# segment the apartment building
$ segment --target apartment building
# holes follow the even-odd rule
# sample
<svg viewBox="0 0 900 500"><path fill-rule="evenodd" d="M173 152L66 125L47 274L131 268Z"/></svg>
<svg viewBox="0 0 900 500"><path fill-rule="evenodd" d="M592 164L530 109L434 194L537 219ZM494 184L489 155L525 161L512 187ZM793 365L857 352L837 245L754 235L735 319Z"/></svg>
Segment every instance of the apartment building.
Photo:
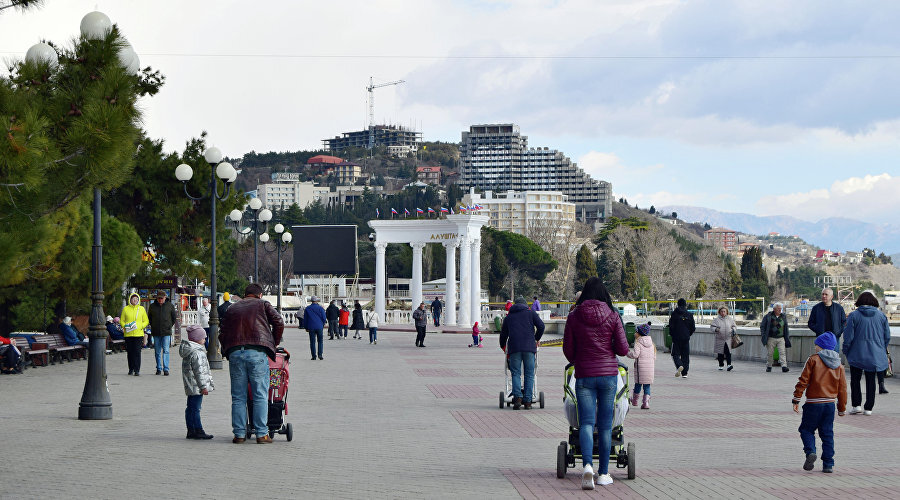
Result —
<svg viewBox="0 0 900 500"><path fill-rule="evenodd" d="M572 229L576 220L576 205L568 201L568 196L558 191L530 191L518 192L510 190L503 193L495 193L487 190L482 194L474 193L474 188L470 188L470 192L463 196L462 203L468 206L482 206L478 214L490 216L489 224L492 228L513 232L527 236L529 229L536 225L558 229L561 235Z"/></svg>
<svg viewBox="0 0 900 500"><path fill-rule="evenodd" d="M335 178L338 183L352 185L354 184L363 177L362 168L359 164L352 162L347 161L339 163L333 165Z"/></svg>
<svg viewBox="0 0 900 500"><path fill-rule="evenodd" d="M416 151L422 141L422 132L418 132L402 126L394 125L376 125L360 131L345 132L333 138L322 140L324 148L334 153L350 147L357 148L368 148L371 139L376 147L383 146L387 148L388 153L395 156L404 156Z"/></svg>
<svg viewBox="0 0 900 500"><path fill-rule="evenodd" d="M715 227L704 232L704 239L711 242L715 246L730 252L737 250L737 240L736 231L725 228Z"/></svg>
<svg viewBox="0 0 900 500"><path fill-rule="evenodd" d="M424 183L429 184L437 185L441 183L441 166L421 166L416 168L417 180Z"/></svg>
<svg viewBox="0 0 900 500"><path fill-rule="evenodd" d="M574 203L577 219L591 225L604 220L611 214L612 200L612 189L610 183L593 179L560 151L548 147L528 148L527 137L521 134L518 126L514 124L472 125L469 130L463 132L460 153L460 176L459 184L463 187L487 191L501 192L510 190L518 192L529 191L556 191L566 195L569 202Z"/></svg>

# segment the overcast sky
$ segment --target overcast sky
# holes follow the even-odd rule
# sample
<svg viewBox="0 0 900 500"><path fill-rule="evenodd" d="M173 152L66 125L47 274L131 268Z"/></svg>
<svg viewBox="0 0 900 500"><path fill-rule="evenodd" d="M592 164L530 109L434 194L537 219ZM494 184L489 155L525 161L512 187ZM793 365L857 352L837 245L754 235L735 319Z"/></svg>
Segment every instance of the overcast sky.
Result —
<svg viewBox="0 0 900 500"><path fill-rule="evenodd" d="M789 214L808 221L839 215L875 222L897 222L900 201L900 2L816 0L771 1L685 0L430 1L426 0L302 1L46 0L44 7L24 13L8 10L0 14L0 57L21 59L28 47L43 38L65 44L77 35L81 16L98 8L122 28L145 65L161 70L168 79L159 95L143 100L145 126L152 137L165 139L167 150L180 150L188 139L208 130L210 142L232 157L245 153L320 148L322 139L364 127L367 117L365 88L371 75L377 83L403 79L405 84L375 90L375 121L416 127L426 139L459 142L461 132L473 124L517 122L531 145L560 149L594 177L612 182L615 194L641 206L683 204L762 215Z"/></svg>

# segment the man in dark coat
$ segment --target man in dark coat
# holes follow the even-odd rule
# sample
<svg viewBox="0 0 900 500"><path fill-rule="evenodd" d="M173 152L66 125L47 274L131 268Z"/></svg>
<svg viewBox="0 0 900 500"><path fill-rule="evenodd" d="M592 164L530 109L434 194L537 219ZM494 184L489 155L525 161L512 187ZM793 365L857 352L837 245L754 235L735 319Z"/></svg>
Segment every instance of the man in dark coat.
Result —
<svg viewBox="0 0 900 500"><path fill-rule="evenodd" d="M334 339L334 335L338 334L338 324L340 309L336 305L333 299L325 310L326 317L328 325L328 329L329 339Z"/></svg>
<svg viewBox="0 0 900 500"><path fill-rule="evenodd" d="M510 372L512 383L513 409L518 410L523 403L526 410L531 409L533 398L535 363L537 342L542 336L545 329L545 325L537 313L529 308L524 298L519 297L509 311L501 326L500 346L508 355ZM524 390L521 379L524 370Z"/></svg>
<svg viewBox="0 0 900 500"><path fill-rule="evenodd" d="M424 347L424 339L426 335L427 317L425 310L425 303L421 302L412 315L417 333L416 340L416 346L420 347Z"/></svg>
<svg viewBox="0 0 900 500"><path fill-rule="evenodd" d="M222 323L222 330L219 338L223 354L229 361L230 378L231 382L233 443L243 443L248 436L255 431L258 444L272 443L267 423L268 415L269 364L266 358L275 360L275 348L281 341L284 328L283 319L276 309L267 301L261 299L262 289L260 285L254 283L247 286L244 298L230 307ZM248 414L247 410L248 394L248 385L252 395L253 413L252 428L248 429Z"/></svg>
<svg viewBox="0 0 900 500"><path fill-rule="evenodd" d="M308 333L310 345L311 360L323 360L323 327L327 320L327 316L326 312L319 303L319 299L316 295L311 298L311 304L305 308L303 318L304 327Z"/></svg>
<svg viewBox="0 0 900 500"><path fill-rule="evenodd" d="M443 305L439 297L436 297L431 304L431 310L433 317L434 322L434 326L436 327L440 326L440 317L442 313Z"/></svg>
<svg viewBox="0 0 900 500"><path fill-rule="evenodd" d="M669 323L669 333L672 340L671 354L676 368L676 377L687 378L689 369L690 357L690 347L689 342L691 337L695 330L695 324L693 316L686 308L686 300L680 297L677 302L677 306L670 316Z"/></svg>
<svg viewBox="0 0 900 500"><path fill-rule="evenodd" d="M842 305L833 303L833 290L829 288L825 288L821 294L821 302L815 305L810 312L808 323L808 328L814 332L818 336L826 332L832 332L839 340L842 335L846 322L846 315Z"/></svg>
<svg viewBox="0 0 900 500"><path fill-rule="evenodd" d="M789 372L786 349L791 347L788 321L784 314L782 314L783 306L781 303L775 303L772 310L762 318L760 328L762 344L767 347L767 363L766 372L771 372L774 361L774 352L777 348L782 368L782 372Z"/></svg>
<svg viewBox="0 0 900 500"><path fill-rule="evenodd" d="M156 362L156 376L164 373L165 377L169 375L169 360L170 358L169 349L171 342L172 330L176 323L177 319L177 315L174 307L164 291L161 290L157 292L155 301L149 305L148 316L152 335Z"/></svg>

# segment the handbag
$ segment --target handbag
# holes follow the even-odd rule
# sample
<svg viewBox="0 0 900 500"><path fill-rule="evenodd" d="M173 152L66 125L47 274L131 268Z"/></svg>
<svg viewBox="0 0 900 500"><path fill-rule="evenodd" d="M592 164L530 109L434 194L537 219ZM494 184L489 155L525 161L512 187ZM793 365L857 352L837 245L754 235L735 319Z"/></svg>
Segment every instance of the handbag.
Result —
<svg viewBox="0 0 900 500"><path fill-rule="evenodd" d="M888 377L893 377L892 360L891 354L889 348L887 351L888 363L888 367L886 371L885 372L885 376Z"/></svg>
<svg viewBox="0 0 900 500"><path fill-rule="evenodd" d="M743 342L738 334L734 333L733 332L731 339L731 346L730 344L731 349L735 349L743 345Z"/></svg>

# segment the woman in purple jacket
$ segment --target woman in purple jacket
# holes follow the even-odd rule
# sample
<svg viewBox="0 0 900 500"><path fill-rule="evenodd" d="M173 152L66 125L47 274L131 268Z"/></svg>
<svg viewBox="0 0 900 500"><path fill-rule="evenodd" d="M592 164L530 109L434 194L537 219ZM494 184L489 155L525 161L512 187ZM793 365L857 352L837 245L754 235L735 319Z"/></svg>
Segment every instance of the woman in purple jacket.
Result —
<svg viewBox="0 0 900 500"><path fill-rule="evenodd" d="M584 468L582 479L582 489L593 489L595 481L604 486L613 482L608 472L612 422L619 363L615 355L625 356L629 349L622 322L617 311L613 306L609 292L597 276L587 280L573 310L569 313L565 328L563 350L568 361L574 364L575 371L579 426L579 436ZM593 430L597 426L600 461L596 475L592 466L593 444Z"/></svg>

